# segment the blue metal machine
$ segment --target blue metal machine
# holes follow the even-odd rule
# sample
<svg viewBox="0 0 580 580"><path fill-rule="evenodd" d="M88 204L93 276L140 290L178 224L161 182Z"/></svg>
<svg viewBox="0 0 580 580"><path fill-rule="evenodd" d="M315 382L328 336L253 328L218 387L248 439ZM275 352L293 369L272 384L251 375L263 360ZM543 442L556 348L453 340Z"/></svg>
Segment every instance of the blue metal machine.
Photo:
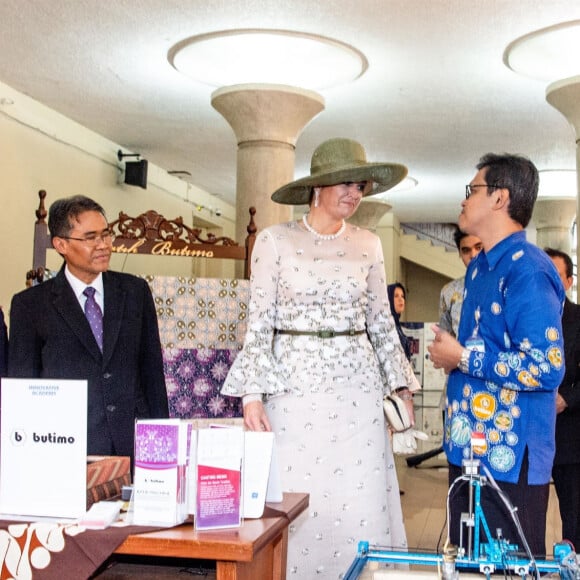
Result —
<svg viewBox="0 0 580 580"><path fill-rule="evenodd" d="M502 495L503 502L509 502L488 472L487 478L479 473L479 461L472 459L464 461L463 470L464 475L451 486L450 491L459 480L466 481L470 484L469 513L462 515L461 522L460 547L446 545L442 553L425 553L394 551L376 546L370 546L368 542L363 541L359 543L357 556L344 576L344 580L356 580L368 562L430 566L438 567L440 580L459 580L461 570L468 570L472 573L478 571L488 580L495 572L503 572L505 577L540 578L542 574L559 573L561 580L580 580L580 568L572 544L565 542L555 544L552 560L536 560L531 553L523 533L520 534L526 556L522 558L522 552L517 544L513 544L501 537L501 532L493 539L481 505L481 486L490 484ZM514 506L509 503L508 507L517 528L521 530ZM464 547L463 529L467 529L467 541ZM480 530L483 530L486 542L482 541Z"/></svg>
<svg viewBox="0 0 580 580"><path fill-rule="evenodd" d="M534 560L532 566L529 560L509 554L518 547L510 546L509 551L503 551L504 547L500 548L502 555L498 557L467 558L463 557L451 558L443 554L419 553L384 550L379 547L370 546L368 542L363 541L359 543L357 556L346 573L343 580L356 580L359 576L368 562L378 562L394 564L411 564L436 567L440 573L439 577L443 580L450 580L461 579L460 571L479 569L483 578L490 579L492 574L497 571L503 571L521 578L537 577L541 574L550 573L559 573L561 580L575 580L580 579L575 553L569 544L556 544L554 548L554 560Z"/></svg>

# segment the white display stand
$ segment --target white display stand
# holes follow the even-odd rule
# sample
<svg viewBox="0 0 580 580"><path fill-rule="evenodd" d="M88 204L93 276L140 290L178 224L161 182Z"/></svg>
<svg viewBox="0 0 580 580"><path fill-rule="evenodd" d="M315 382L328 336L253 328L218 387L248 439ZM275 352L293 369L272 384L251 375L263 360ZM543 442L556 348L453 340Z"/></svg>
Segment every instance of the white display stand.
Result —
<svg viewBox="0 0 580 580"><path fill-rule="evenodd" d="M0 433L2 453L0 459L0 517L7 519L34 519L45 517L58 519L79 518L86 512L87 434L87 382L83 380L41 379L17 379L3 378L1 393Z"/></svg>

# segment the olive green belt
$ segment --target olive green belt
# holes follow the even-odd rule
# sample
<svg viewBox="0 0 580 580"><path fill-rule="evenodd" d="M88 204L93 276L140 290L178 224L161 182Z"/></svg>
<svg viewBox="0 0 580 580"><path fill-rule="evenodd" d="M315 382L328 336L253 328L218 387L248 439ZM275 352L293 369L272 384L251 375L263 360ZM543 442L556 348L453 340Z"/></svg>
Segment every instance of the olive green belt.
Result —
<svg viewBox="0 0 580 580"><path fill-rule="evenodd" d="M360 335L366 333L366 329L361 330L351 329L343 331L326 330L312 331L290 330L274 328L274 334L284 334L294 336L312 336L320 338L332 338L342 336L351 336Z"/></svg>

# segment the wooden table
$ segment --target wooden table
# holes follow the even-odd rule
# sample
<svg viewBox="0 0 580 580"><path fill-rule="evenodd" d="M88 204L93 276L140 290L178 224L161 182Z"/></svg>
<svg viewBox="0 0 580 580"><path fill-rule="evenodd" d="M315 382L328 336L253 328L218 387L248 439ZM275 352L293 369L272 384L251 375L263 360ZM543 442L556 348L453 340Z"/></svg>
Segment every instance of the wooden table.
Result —
<svg viewBox="0 0 580 580"><path fill-rule="evenodd" d="M195 531L191 522L177 527L148 533L131 535L116 549L115 554L215 560L217 580L254 580L263 579L286 580L286 571L288 532L288 525L307 508L309 501L309 494L295 493L285 493L282 503L267 503L262 518L244 521L241 527L232 529L208 531Z"/></svg>

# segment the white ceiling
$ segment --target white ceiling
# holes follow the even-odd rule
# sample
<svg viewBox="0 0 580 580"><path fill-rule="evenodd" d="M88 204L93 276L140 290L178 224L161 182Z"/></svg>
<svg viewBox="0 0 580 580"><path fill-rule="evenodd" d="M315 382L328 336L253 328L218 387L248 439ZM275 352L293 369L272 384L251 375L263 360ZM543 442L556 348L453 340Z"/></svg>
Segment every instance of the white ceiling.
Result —
<svg viewBox="0 0 580 580"><path fill-rule="evenodd" d="M529 156L540 169L575 169L574 132L562 115L545 102L545 83L516 75L503 64L502 55L508 44L519 36L556 23L580 18L580 2L571 0L108 0L0 0L0 80L168 170L184 170L193 174L189 181L235 204L236 141L232 129L210 103L213 88L181 76L167 61L168 50L181 39L202 33L239 28L287 29L329 36L359 49L369 60L369 70L354 83L322 92L327 108L307 126L296 144L296 177L308 174L311 151L323 140L337 136L353 137L365 145L369 160L403 162L420 185L412 191L391 194L390 202L401 221L455 221L466 183L472 178L476 161L486 151L519 153Z"/></svg>

